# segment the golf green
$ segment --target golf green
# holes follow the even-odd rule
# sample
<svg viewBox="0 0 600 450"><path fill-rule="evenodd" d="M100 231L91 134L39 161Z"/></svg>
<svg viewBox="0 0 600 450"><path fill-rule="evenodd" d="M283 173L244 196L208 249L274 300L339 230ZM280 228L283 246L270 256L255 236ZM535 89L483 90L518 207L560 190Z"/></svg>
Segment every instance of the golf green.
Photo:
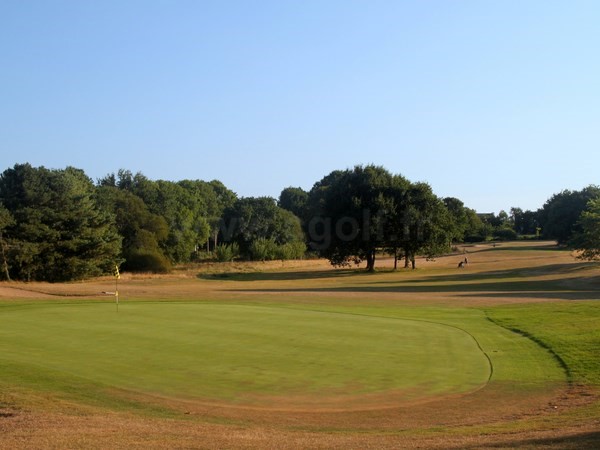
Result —
<svg viewBox="0 0 600 450"><path fill-rule="evenodd" d="M113 388L174 398L221 402L262 404L260 399L285 398L306 398L324 398L377 395L392 392L410 399L472 391L485 384L490 376L490 362L474 338L461 329L436 322L335 312L305 310L273 306L161 302L121 304L118 313L113 303L33 304L3 308L0 332L0 375L11 376L2 372L2 366L18 367L20 373L39 374L30 378L41 384L64 383L68 379L84 380L101 388Z"/></svg>

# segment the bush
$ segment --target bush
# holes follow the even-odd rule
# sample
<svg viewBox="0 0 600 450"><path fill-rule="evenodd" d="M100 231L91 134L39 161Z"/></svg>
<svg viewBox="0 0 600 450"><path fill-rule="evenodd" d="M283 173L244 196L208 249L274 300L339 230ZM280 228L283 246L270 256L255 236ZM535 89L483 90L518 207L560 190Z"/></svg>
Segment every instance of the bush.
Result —
<svg viewBox="0 0 600 450"><path fill-rule="evenodd" d="M228 262L232 261L239 256L239 245L236 243L231 243L233 244L223 245L223 244L216 247L215 252L216 259L220 262Z"/></svg>
<svg viewBox="0 0 600 450"><path fill-rule="evenodd" d="M273 260L278 258L278 247L273 239L259 238L252 242L249 249L249 253L250 259L257 261L262 261Z"/></svg>
<svg viewBox="0 0 600 450"><path fill-rule="evenodd" d="M465 236L464 241L466 243L470 243L483 242L487 239L486 238L484 235L480 234L473 234L475 235L471 235Z"/></svg>
<svg viewBox="0 0 600 450"><path fill-rule="evenodd" d="M533 240L539 240L539 238L537 235L533 234L528 234L530 235L519 235L518 238L520 240L524 240L528 241Z"/></svg>
<svg viewBox="0 0 600 450"><path fill-rule="evenodd" d="M303 258L306 252L306 244L301 241L294 241L282 245L278 247L277 251L278 255L278 259L284 260L301 259Z"/></svg>
<svg viewBox="0 0 600 450"><path fill-rule="evenodd" d="M251 243L249 250L249 259L257 261L264 261L280 259L281 260L302 259L306 252L306 244L302 241L294 241L279 245L272 239L258 238Z"/></svg>
<svg viewBox="0 0 600 450"><path fill-rule="evenodd" d="M192 258L192 261L198 262L199 261L205 261L213 259L216 256L212 253L204 250L205 251L199 251L195 252Z"/></svg>
<svg viewBox="0 0 600 450"><path fill-rule="evenodd" d="M136 272L168 273L171 269L171 263L165 256L158 252L142 251L144 250L138 251L131 251L122 267L126 270Z"/></svg>
<svg viewBox="0 0 600 450"><path fill-rule="evenodd" d="M516 240L517 238L517 234L513 229L509 228L499 228L494 231L494 237L495 239L504 240Z"/></svg>

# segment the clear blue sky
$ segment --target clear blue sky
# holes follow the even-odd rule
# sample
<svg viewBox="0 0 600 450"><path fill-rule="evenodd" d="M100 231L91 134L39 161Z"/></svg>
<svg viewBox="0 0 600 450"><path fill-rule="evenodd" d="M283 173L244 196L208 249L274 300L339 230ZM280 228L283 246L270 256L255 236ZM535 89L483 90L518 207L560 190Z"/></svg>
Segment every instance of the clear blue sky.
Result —
<svg viewBox="0 0 600 450"><path fill-rule="evenodd" d="M50 168L79 167L95 180L122 167L154 179L219 179L240 196L277 196L285 186L308 188L331 171L373 162L414 181L427 181L438 195L457 197L479 212L506 210L513 206L537 210L553 193L600 183L600 1L561 0L469 1L454 0L368 1L338 0L266 1L0 0L0 171L22 162Z"/></svg>

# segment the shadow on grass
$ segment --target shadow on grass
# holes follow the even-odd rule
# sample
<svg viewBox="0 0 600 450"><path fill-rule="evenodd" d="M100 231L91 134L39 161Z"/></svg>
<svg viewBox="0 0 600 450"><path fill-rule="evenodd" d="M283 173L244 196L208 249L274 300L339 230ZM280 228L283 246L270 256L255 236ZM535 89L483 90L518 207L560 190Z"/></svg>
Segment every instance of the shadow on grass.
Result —
<svg viewBox="0 0 600 450"><path fill-rule="evenodd" d="M527 298L561 300L600 300L600 291L596 290L553 290L549 291L532 291L510 292L485 292L477 294L464 294L463 297L477 297L500 298Z"/></svg>
<svg viewBox="0 0 600 450"><path fill-rule="evenodd" d="M593 431L569 436L561 436L542 438L536 438L513 440L508 442L504 441L496 443L486 443L484 448L538 448L551 449L572 450L600 448L600 431ZM461 447L466 449L475 448L481 448L480 444L472 446L468 446Z"/></svg>
<svg viewBox="0 0 600 450"><path fill-rule="evenodd" d="M475 282L493 279L522 278L528 278L536 276L552 274L569 274L579 270L598 266L598 264L593 262L582 262L580 263L552 264L527 268L509 269L492 271L469 273L468 268L464 269L457 269L456 273L451 275L434 275L412 280L405 281L411 283L424 284L454 282Z"/></svg>
<svg viewBox="0 0 600 450"><path fill-rule="evenodd" d="M489 248L479 249L476 250L476 253L488 252L493 251L570 251L568 248L554 244L550 244L537 245L533 244L529 245L516 245L510 241L506 243L498 243L495 247L488 243ZM467 249L470 247L466 247Z"/></svg>
<svg viewBox="0 0 600 450"><path fill-rule="evenodd" d="M600 289L589 289L589 279L570 278L570 282L573 286L565 287L560 280L516 280L465 283L465 282L450 284L414 284L410 281L389 284L384 286L382 282L364 286L311 287L291 288L257 289L231 289L231 291L240 291L262 293L367 293L421 293L425 294L440 293L454 294L466 297L511 297L546 298L568 300L593 300L600 299ZM581 289L577 287L578 280L582 285Z"/></svg>
<svg viewBox="0 0 600 450"><path fill-rule="evenodd" d="M250 281L288 281L318 279L341 278L363 274L369 275L362 269L330 269L332 270L306 271L257 272L228 272L209 274L198 274L196 278L208 280L223 280L249 282Z"/></svg>
<svg viewBox="0 0 600 450"><path fill-rule="evenodd" d="M406 269L393 270L385 268L370 273L363 268L341 269L289 271L271 271L200 273L195 276L199 279L210 280L222 280L246 282L257 281L295 281L321 279L334 279L350 277L360 277L364 280L383 274L398 274L398 283L422 284L484 281L489 279L526 278L549 274L569 274L579 270L600 266L597 262L581 262L579 263L551 264L543 266L470 273L468 267L464 269L456 269L456 274L446 275L432 275L416 279L410 278L406 279L405 276L410 276L413 272ZM390 284L389 280L384 281L374 281L373 283Z"/></svg>

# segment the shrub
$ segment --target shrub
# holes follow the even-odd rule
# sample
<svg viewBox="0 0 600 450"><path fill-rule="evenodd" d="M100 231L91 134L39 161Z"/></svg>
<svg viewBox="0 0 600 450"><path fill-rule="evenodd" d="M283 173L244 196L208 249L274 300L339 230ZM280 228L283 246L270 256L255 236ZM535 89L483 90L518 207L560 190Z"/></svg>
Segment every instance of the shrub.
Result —
<svg viewBox="0 0 600 450"><path fill-rule="evenodd" d="M516 240L517 238L517 234L513 229L509 228L499 228L494 231L494 238L501 240Z"/></svg>
<svg viewBox="0 0 600 450"><path fill-rule="evenodd" d="M302 241L293 241L278 246L274 239L258 238L251 242L248 253L249 259L256 261L266 261L280 259L280 260L301 259L303 258L306 252L306 244Z"/></svg>
<svg viewBox="0 0 600 450"><path fill-rule="evenodd" d="M232 261L239 256L239 244L235 243L224 245L222 244L216 247L215 252L216 259L220 262L228 262Z"/></svg>
<svg viewBox="0 0 600 450"><path fill-rule="evenodd" d="M484 235L480 234L473 234L475 235L471 235L465 236L464 241L465 243L469 243L482 242L486 240L486 238Z"/></svg>
<svg viewBox="0 0 600 450"><path fill-rule="evenodd" d="M126 262L123 264L123 268L130 271L138 272L168 273L171 269L171 263L165 256L158 252L145 251L141 250L135 250L127 255Z"/></svg>
<svg viewBox="0 0 600 450"><path fill-rule="evenodd" d="M249 249L250 259L257 261L261 261L272 260L277 259L278 255L278 247L273 239L259 238L252 241Z"/></svg>
<svg viewBox="0 0 600 450"><path fill-rule="evenodd" d="M298 259L302 259L306 252L306 244L301 241L294 241L282 245L278 247L277 251L278 255L278 259L285 260Z"/></svg>

